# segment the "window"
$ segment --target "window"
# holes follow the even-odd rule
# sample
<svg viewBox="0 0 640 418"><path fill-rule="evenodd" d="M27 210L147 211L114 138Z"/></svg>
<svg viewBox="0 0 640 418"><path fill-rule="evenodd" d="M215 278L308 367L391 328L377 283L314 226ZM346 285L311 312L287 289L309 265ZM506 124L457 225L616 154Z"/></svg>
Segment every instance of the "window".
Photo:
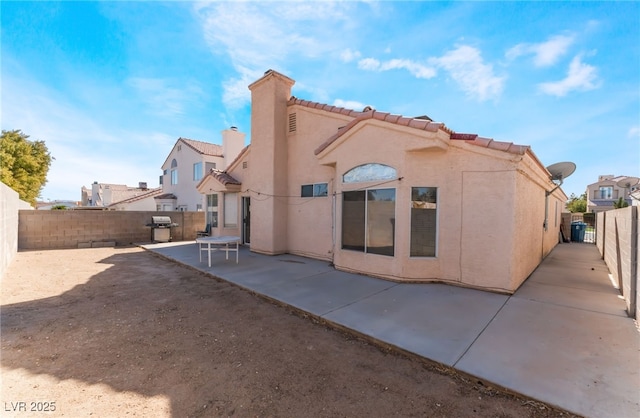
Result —
<svg viewBox="0 0 640 418"><path fill-rule="evenodd" d="M328 195L328 183L316 183L318 184L301 185L301 197L322 197Z"/></svg>
<svg viewBox="0 0 640 418"><path fill-rule="evenodd" d="M177 162L174 158L171 163L171 172L170 170L171 178L171 185L177 185L178 183L178 179Z"/></svg>
<svg viewBox="0 0 640 418"><path fill-rule="evenodd" d="M600 190L600 199L612 199L613 193L613 187L611 186L601 186L599 190Z"/></svg>
<svg viewBox="0 0 640 418"><path fill-rule="evenodd" d="M206 162L205 165L205 172L208 173L213 169L216 169L216 163L214 162Z"/></svg>
<svg viewBox="0 0 640 418"><path fill-rule="evenodd" d="M237 193L224 193L224 227L237 227L238 211L238 206Z"/></svg>
<svg viewBox="0 0 640 418"><path fill-rule="evenodd" d="M395 216L395 189L374 189L343 192L342 226L342 248L369 253L390 256L394 256Z"/></svg>
<svg viewBox="0 0 640 418"><path fill-rule="evenodd" d="M366 164L355 167L343 175L343 182L348 183L383 180L391 180L397 178L396 170L392 167L381 164L375 164Z"/></svg>
<svg viewBox="0 0 640 418"><path fill-rule="evenodd" d="M206 215L207 223L213 228L218 227L218 194L212 194L207 196L207 211Z"/></svg>
<svg viewBox="0 0 640 418"><path fill-rule="evenodd" d="M193 164L193 179L194 181L198 181L202 179L203 175L203 166L202 162L198 162Z"/></svg>
<svg viewBox="0 0 640 418"><path fill-rule="evenodd" d="M411 192L411 227L410 250L410 256L415 257L435 257L437 245L437 187L412 187Z"/></svg>

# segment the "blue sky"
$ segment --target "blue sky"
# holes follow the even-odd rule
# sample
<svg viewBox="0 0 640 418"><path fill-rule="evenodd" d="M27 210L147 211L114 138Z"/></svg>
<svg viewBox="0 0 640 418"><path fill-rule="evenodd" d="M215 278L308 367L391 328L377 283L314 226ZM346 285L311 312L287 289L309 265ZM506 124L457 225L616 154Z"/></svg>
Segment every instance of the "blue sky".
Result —
<svg viewBox="0 0 640 418"><path fill-rule="evenodd" d="M81 187L95 182L137 185L141 180L156 188L161 166L179 136L220 144L220 131L234 125L250 139L250 93L247 86L272 68L296 80L292 94L300 98L359 110L368 104L381 111L408 116L426 115L456 131L530 146L544 165L573 160L578 170L562 186L567 194L580 194L602 174L640 176L640 2L133 2L1 2L1 129L20 129L34 139L45 141L54 158L41 198L79 200Z"/></svg>

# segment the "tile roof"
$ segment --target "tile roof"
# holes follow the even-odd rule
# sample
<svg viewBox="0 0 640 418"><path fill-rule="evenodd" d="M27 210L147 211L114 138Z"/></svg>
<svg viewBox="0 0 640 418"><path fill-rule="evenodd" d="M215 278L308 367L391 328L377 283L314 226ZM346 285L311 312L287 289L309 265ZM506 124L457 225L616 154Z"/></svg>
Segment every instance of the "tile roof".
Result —
<svg viewBox="0 0 640 418"><path fill-rule="evenodd" d="M183 142L197 152L201 154L212 156L223 156L223 149L221 145L214 144L206 142L189 139L180 137L178 140Z"/></svg>
<svg viewBox="0 0 640 418"><path fill-rule="evenodd" d="M177 198L174 194L170 193L165 194L159 195L154 197L154 199L172 199L176 200Z"/></svg>
<svg viewBox="0 0 640 418"><path fill-rule="evenodd" d="M226 172L215 169L211 169L209 173L210 175L223 185L227 185L231 184L236 185L241 185L241 182L236 179Z"/></svg>
<svg viewBox="0 0 640 418"><path fill-rule="evenodd" d="M519 145L509 142L496 141L489 138L480 137L476 134L468 134L453 132L450 137L451 140L463 140L467 143L474 145L496 150L507 152L515 154L524 155L530 148L531 146Z"/></svg>
<svg viewBox="0 0 640 418"><path fill-rule="evenodd" d="M130 203L136 201L144 199L144 198L153 197L159 196L162 191L162 188L158 187L160 188L150 189L141 194L134 196L133 196L111 204L108 206L111 207L120 204L126 203Z"/></svg>
<svg viewBox="0 0 640 418"><path fill-rule="evenodd" d="M526 153L530 148L529 146L519 145L509 142L496 141L492 139L480 137L476 134L457 133L449 129L444 123L434 122L426 116L408 117L377 111L368 107L363 111L357 111L315 102L299 99L293 96L288 100L288 106L297 105L339 114L349 116L355 118L346 125L338 130L338 132L329 138L315 150L316 156L339 138L360 122L371 119L377 120L426 131L431 132L436 132L440 130L450 134L450 139L455 140L463 140L467 143L486 148L522 155Z"/></svg>

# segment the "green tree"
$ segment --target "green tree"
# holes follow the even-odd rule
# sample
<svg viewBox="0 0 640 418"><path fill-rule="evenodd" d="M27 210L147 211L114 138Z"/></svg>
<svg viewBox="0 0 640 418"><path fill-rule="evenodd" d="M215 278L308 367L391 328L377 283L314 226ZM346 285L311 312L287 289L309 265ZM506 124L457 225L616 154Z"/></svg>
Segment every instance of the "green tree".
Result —
<svg viewBox="0 0 640 418"><path fill-rule="evenodd" d="M44 141L34 141L28 140L29 136L19 130L3 131L0 137L0 180L18 193L21 199L35 205L35 202L46 182L47 175L53 158L45 145Z"/></svg>
<svg viewBox="0 0 640 418"><path fill-rule="evenodd" d="M627 202L621 197L618 200L613 202L613 206L616 210L617 209L623 208L629 206Z"/></svg>
<svg viewBox="0 0 640 418"><path fill-rule="evenodd" d="M567 204L567 208L570 212L575 213L579 212L584 213L587 211L586 192L579 197L572 193L569 200Z"/></svg>

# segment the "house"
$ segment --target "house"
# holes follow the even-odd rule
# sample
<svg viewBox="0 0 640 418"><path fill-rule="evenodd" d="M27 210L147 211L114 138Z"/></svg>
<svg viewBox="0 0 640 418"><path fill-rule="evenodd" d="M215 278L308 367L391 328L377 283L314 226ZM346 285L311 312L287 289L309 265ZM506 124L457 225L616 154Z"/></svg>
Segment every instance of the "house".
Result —
<svg viewBox="0 0 640 418"><path fill-rule="evenodd" d="M148 191L147 184L146 182L139 182L138 187L134 187L118 184L100 183L96 181L92 184L90 189L83 186L81 190L81 207L107 207L114 203L119 202L132 197L135 197Z"/></svg>
<svg viewBox="0 0 640 418"><path fill-rule="evenodd" d="M567 197L529 147L457 132L424 116L413 118L380 112L368 107L358 111L302 100L290 95L295 81L270 69L263 77L249 86L252 98L251 142L225 170L210 170L196 187L211 204L206 208L221 219L212 230L212 235L239 235L252 251L271 255L290 253L329 261L338 269L406 282L436 281L512 294L559 241L562 209Z"/></svg>
<svg viewBox="0 0 640 418"><path fill-rule="evenodd" d="M202 211L206 204L206 199L196 190L196 186L201 180L205 173L213 169L224 170L230 162L234 160L239 153L244 148L245 134L238 131L234 126L222 132L222 145L182 138L178 139L162 166L163 173L160 177L160 183L162 187L163 193L155 197L157 210L166 211L180 210L185 211Z"/></svg>
<svg viewBox="0 0 640 418"><path fill-rule="evenodd" d="M595 213L614 209L614 202L622 198L626 201L628 205L632 205L632 199L631 194L640 188L636 177L605 175L600 175L597 182L588 185L586 190L587 202L587 212L591 212Z"/></svg>
<svg viewBox="0 0 640 418"><path fill-rule="evenodd" d="M108 210L144 211L156 211L157 209L155 198L162 194L162 188L158 187L158 188L143 190L138 194L108 205Z"/></svg>

